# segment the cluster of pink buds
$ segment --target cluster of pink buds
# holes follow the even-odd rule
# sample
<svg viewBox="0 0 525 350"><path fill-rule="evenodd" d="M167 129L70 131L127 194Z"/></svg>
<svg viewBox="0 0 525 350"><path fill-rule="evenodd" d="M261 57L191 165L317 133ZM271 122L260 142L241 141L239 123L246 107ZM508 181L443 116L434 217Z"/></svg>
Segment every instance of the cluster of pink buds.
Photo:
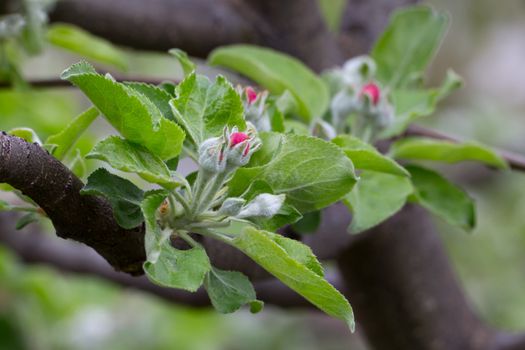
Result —
<svg viewBox="0 0 525 350"><path fill-rule="evenodd" d="M199 147L199 164L203 169L215 173L223 172L226 168L231 169L245 165L249 162L252 154L258 150L261 145L254 126L248 123L246 131L240 132L236 126L231 129L225 127L222 137L216 137L205 140Z"/></svg>
<svg viewBox="0 0 525 350"><path fill-rule="evenodd" d="M238 86L237 91L241 97L244 105L245 113L245 119L250 122L254 124L258 131L271 131L271 125L269 115L268 115L266 102L268 95L268 91L263 91L258 93L253 87L248 86L243 89L242 87Z"/></svg>

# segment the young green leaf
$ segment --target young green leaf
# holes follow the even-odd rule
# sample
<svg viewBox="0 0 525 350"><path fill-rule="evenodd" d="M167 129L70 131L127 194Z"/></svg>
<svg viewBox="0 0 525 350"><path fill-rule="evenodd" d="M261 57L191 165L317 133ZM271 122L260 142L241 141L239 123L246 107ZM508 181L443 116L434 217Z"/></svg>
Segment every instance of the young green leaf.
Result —
<svg viewBox="0 0 525 350"><path fill-rule="evenodd" d="M81 62L72 66L62 73L62 78L71 82L80 88L113 126L129 141L142 145L148 149L154 154L163 159L170 159L176 157L181 151L185 135L182 129L172 121L162 117L161 113L158 109L147 97L133 89L104 76L97 74L93 67L85 62Z"/></svg>
<svg viewBox="0 0 525 350"><path fill-rule="evenodd" d="M163 234L157 222L156 212L159 207L164 201L168 194L166 191L160 190L155 190L147 192L144 196L144 199L140 206L141 208L145 223L145 246L147 261L151 263L155 263L158 261L164 242L169 238L169 234Z"/></svg>
<svg viewBox="0 0 525 350"><path fill-rule="evenodd" d="M394 104L396 108L395 119L393 123L378 136L381 138L389 138L397 135L401 133L413 122L418 119L433 114L438 103L453 92L462 86L462 80L457 74L449 70L445 79L439 88L425 89L397 89L392 91L391 96Z"/></svg>
<svg viewBox="0 0 525 350"><path fill-rule="evenodd" d="M46 37L54 45L75 53L79 54L84 57L103 63L112 65L124 71L127 70L128 64L127 59L124 53L108 41L102 38L96 36L78 27L68 24L54 24L49 27Z"/></svg>
<svg viewBox="0 0 525 350"><path fill-rule="evenodd" d="M508 165L504 159L495 152L489 148L480 144L472 142L459 143L443 140L439 140L424 138L414 137L400 140L394 143L389 151L393 158L408 159L433 160L448 163L455 163L465 161L476 161L499 168L508 168Z"/></svg>
<svg viewBox="0 0 525 350"><path fill-rule="evenodd" d="M266 231L261 231L269 238L279 245L280 247L284 249L289 256L315 273L320 276L324 278L324 270L321 264L316 257L312 251L310 247L296 240L285 237L281 235Z"/></svg>
<svg viewBox="0 0 525 350"><path fill-rule="evenodd" d="M141 209L141 204L144 197L144 193L130 181L110 173L104 168L98 169L89 176L87 183L81 191L81 194L88 195L100 195L106 197L112 205L114 216L118 224L125 229L131 229L140 225L144 221Z"/></svg>
<svg viewBox="0 0 525 350"><path fill-rule="evenodd" d="M382 222L394 214L402 208L410 194L412 194L413 190L410 180L406 178L385 173L370 171L363 171L360 175L360 179L352 191L346 195L343 202L347 205L352 213L352 221L348 231L351 233L358 233L368 229Z"/></svg>
<svg viewBox="0 0 525 350"><path fill-rule="evenodd" d="M222 313L231 313L237 310L242 306L246 304L257 304L262 303L257 300L255 291L249 279L242 273L234 271L225 271L212 267L204 279L204 286L208 294L212 304L216 310ZM260 311L261 307L256 306L256 310Z"/></svg>
<svg viewBox="0 0 525 350"><path fill-rule="evenodd" d="M171 188L176 187L177 182L171 178L169 170L164 162L158 157L153 154L143 147L116 136L111 136L99 142L86 157L89 159L98 159L106 162L114 168L126 172L136 173L144 179L150 182L159 184L166 187Z"/></svg>
<svg viewBox="0 0 525 350"><path fill-rule="evenodd" d="M473 200L462 190L448 181L439 174L431 170L414 165L410 165L406 167L411 174L411 179L415 189L414 200L421 205L450 224L458 226L466 230L471 230L475 225L475 208Z"/></svg>
<svg viewBox="0 0 525 350"><path fill-rule="evenodd" d="M351 190L356 181L352 163L338 147L331 143L314 137L268 133L264 140L273 140L264 144L261 150L261 157L256 159L251 165L258 165L250 168L240 168L229 183L230 196L236 197L242 195L252 182L258 180L266 182L273 189L275 194L286 193L286 201L302 213L320 209L329 205L340 199ZM273 151L269 152L265 150L266 146ZM265 156L273 153L271 158Z"/></svg>
<svg viewBox="0 0 525 350"><path fill-rule="evenodd" d="M4 201L0 200L0 212L3 211L7 211L11 210L11 205L8 203Z"/></svg>
<svg viewBox="0 0 525 350"><path fill-rule="evenodd" d="M301 62L295 58L270 49L247 45L233 45L216 49L211 54L208 60L210 64L224 66L245 75L275 94L279 94L287 90L296 98L299 106L298 114L308 121L323 114L329 105L329 92L321 79Z"/></svg>
<svg viewBox="0 0 525 350"><path fill-rule="evenodd" d="M177 97L170 101L173 112L178 122L184 127L186 131L193 140L198 145L209 137L218 136L222 133L224 126L238 126L242 131L245 127L245 123L243 115L244 111L241 99L235 90L231 85L224 77L220 76L216 78L215 82L211 82L207 77L192 73L187 77L177 86L175 91Z"/></svg>
<svg viewBox="0 0 525 350"><path fill-rule="evenodd" d="M384 85L394 88L406 86L420 77L437 50L448 27L448 19L446 15L437 12L427 6L415 6L397 11L392 17L388 26L373 48L371 56L378 66L377 77Z"/></svg>
<svg viewBox="0 0 525 350"><path fill-rule="evenodd" d="M322 14L326 23L330 30L335 33L339 32L341 23L345 8L348 5L346 0L319 0L318 2Z"/></svg>
<svg viewBox="0 0 525 350"><path fill-rule="evenodd" d="M143 95L151 101L158 109L161 113L164 118L175 121L175 117L169 105L169 101L171 100L172 96L165 90L153 85L139 82L124 82L125 85L130 88Z"/></svg>
<svg viewBox="0 0 525 350"><path fill-rule="evenodd" d="M15 230L20 230L30 224L38 221L39 217L36 213L32 212L27 214L26 214L19 219L18 220L15 225Z"/></svg>
<svg viewBox="0 0 525 350"><path fill-rule="evenodd" d="M248 226L241 234L234 239L233 244L261 266L280 280L286 285L298 293L327 314L345 321L353 332L355 325L352 309L346 298L324 279L316 273L289 255L285 249L274 241L270 236L263 231L259 231Z"/></svg>
<svg viewBox="0 0 525 350"><path fill-rule="evenodd" d="M86 172L86 167L85 160L80 151L80 149L76 149L75 155L70 163L69 167L74 174L79 178L83 178Z"/></svg>
<svg viewBox="0 0 525 350"><path fill-rule="evenodd" d="M205 251L202 247L194 247L188 250L178 250L171 246L168 239L162 245L158 260L154 263L148 261L144 263L144 270L151 281L159 285L172 288L178 288L193 292L197 290L202 284L206 275L211 269L210 261Z"/></svg>
<svg viewBox="0 0 525 350"><path fill-rule="evenodd" d="M320 211L314 211L303 215L302 218L292 225L293 230L301 235L312 234L316 232L321 222L321 218L322 212Z"/></svg>
<svg viewBox="0 0 525 350"><path fill-rule="evenodd" d="M187 76L194 72L196 68L196 66L191 60L188 56L187 53L182 50L178 49L171 49L170 51L169 49L169 54L173 55L179 62L183 70L184 74L184 76Z"/></svg>
<svg viewBox="0 0 525 350"><path fill-rule="evenodd" d="M28 128L22 128L15 128L8 131L8 134L18 137L23 139L29 143L37 143L41 145L42 143L36 132L32 129Z"/></svg>
<svg viewBox="0 0 525 350"><path fill-rule="evenodd" d="M63 130L56 134L48 137L46 141L46 145L55 145L51 154L57 159L62 160L72 148L83 132L89 127L99 114L99 112L95 107L91 107L72 120Z"/></svg>
<svg viewBox="0 0 525 350"><path fill-rule="evenodd" d="M400 165L390 158L381 154L371 145L351 135L339 135L331 141L340 147L341 147L357 169L376 171L401 176L409 176L409 173Z"/></svg>

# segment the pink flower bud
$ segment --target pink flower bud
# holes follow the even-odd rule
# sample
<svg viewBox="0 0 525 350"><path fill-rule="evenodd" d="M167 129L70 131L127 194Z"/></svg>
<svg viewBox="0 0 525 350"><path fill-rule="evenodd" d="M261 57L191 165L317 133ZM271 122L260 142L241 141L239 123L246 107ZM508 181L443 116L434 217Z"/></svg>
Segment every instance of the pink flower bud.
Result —
<svg viewBox="0 0 525 350"><path fill-rule="evenodd" d="M242 132L235 132L230 135L230 147L232 147L248 139L248 135Z"/></svg>
<svg viewBox="0 0 525 350"><path fill-rule="evenodd" d="M373 105L377 105L379 101L381 92L379 87L377 84L373 83L367 83L361 90L361 96L365 95L368 96Z"/></svg>
<svg viewBox="0 0 525 350"><path fill-rule="evenodd" d="M257 98L257 92L251 87L249 86L245 88L246 97L247 97L248 104L250 104L254 103Z"/></svg>

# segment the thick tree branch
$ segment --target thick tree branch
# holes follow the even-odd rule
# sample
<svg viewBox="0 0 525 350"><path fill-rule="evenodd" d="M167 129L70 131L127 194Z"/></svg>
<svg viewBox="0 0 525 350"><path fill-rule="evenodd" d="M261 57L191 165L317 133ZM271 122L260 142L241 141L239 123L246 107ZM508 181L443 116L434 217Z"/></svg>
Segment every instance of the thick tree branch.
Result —
<svg viewBox="0 0 525 350"><path fill-rule="evenodd" d="M252 24L237 13L227 0L150 0L146 1L140 0L66 0L57 2L56 6L50 14L51 21L69 22L84 28L93 33L108 39L115 43L139 49L165 51L174 47L182 48L191 55L198 57L206 57L209 52L219 46L237 43L257 43L260 39Z"/></svg>
<svg viewBox="0 0 525 350"><path fill-rule="evenodd" d="M37 144L30 144L19 138L7 135L3 132L0 136L0 182L5 182L20 190L41 206L53 223L59 237L79 241L93 248L111 264L115 269L133 274L139 274L142 270L142 263L145 259L145 255L142 229L124 230L116 223L112 215L112 210L108 203L100 197L92 196L81 196L79 192L84 184L60 162L51 156Z"/></svg>
<svg viewBox="0 0 525 350"><path fill-rule="evenodd" d="M494 335L493 331L483 325L472 311L463 294L448 261L447 256L427 214L422 208L410 205L384 223L362 234L339 259L339 265L353 302L359 324L365 332L369 341L374 349L403 350L407 349L430 350L465 350L488 349Z"/></svg>

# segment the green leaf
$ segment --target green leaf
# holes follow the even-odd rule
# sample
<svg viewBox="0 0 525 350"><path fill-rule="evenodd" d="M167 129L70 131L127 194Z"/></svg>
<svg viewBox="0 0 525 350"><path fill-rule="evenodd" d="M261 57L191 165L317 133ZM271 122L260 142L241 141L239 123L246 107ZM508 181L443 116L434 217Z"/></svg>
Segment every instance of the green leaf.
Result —
<svg viewBox="0 0 525 350"><path fill-rule="evenodd" d="M124 82L125 86L131 88L137 92L143 95L151 101L158 109L161 113L164 118L175 121L175 116L174 116L169 103L172 97L167 91L156 86L150 84L139 82Z"/></svg>
<svg viewBox="0 0 525 350"><path fill-rule="evenodd" d="M410 180L405 177L402 177L384 173L371 171L363 171L360 175L360 179L354 188L345 198L343 202L347 205L352 212L352 221L348 231L351 233L358 233L373 227L390 217L403 207L409 195L413 193L413 189Z"/></svg>
<svg viewBox="0 0 525 350"><path fill-rule="evenodd" d="M216 310L222 313L231 313L237 310L242 306L246 304L258 303L255 291L249 279L242 273L234 271L225 271L214 267L213 266L204 279L204 285L208 294L212 304Z"/></svg>
<svg viewBox="0 0 525 350"><path fill-rule="evenodd" d="M244 111L241 99L235 90L227 80L222 76L218 76L213 83L206 77L192 73L181 82L176 88L176 97L170 101L173 112L178 122L184 127L186 131L194 141L198 145L208 138L221 135L223 131L224 126L238 126L242 131L245 127L245 123L243 115Z"/></svg>
<svg viewBox="0 0 525 350"><path fill-rule="evenodd" d="M8 203L4 201L0 200L0 212L3 211L7 211L11 210L12 206Z"/></svg>
<svg viewBox="0 0 525 350"><path fill-rule="evenodd" d="M36 132L33 129L29 128L19 127L21 128L15 128L8 131L8 134L18 137L30 143L35 143L42 144L42 143Z"/></svg>
<svg viewBox="0 0 525 350"><path fill-rule="evenodd" d="M389 138L397 135L403 132L411 123L420 118L433 114L438 103L453 92L462 86L462 80L457 74L449 70L445 79L439 88L426 89L397 89L392 91L391 95L393 103L396 109L395 118L393 124L386 129L380 134L380 138Z"/></svg>
<svg viewBox="0 0 525 350"><path fill-rule="evenodd" d="M437 50L448 27L448 19L446 15L437 12L427 6L414 6L396 12L392 17L388 26L373 48L371 55L378 67L377 78L384 84L392 88L403 87L420 78L429 63Z"/></svg>
<svg viewBox="0 0 525 350"><path fill-rule="evenodd" d="M253 181L260 180L268 183L276 194L286 193L286 202L293 206L302 213L324 208L340 199L351 190L356 181L352 163L338 147L331 143L314 137L268 133L260 135L264 140L262 149L255 154L261 152L261 157L257 158L249 165L258 165L250 168L240 168L229 183L230 196L236 197L242 195ZM268 152L266 147L273 151ZM264 155L273 155L268 158Z"/></svg>
<svg viewBox="0 0 525 350"><path fill-rule="evenodd" d="M157 222L156 212L159 207L164 201L168 194L166 191L160 190L154 190L146 193L140 206L142 211L145 223L145 246L147 261L151 263L156 263L159 259L164 242L169 239L171 232L165 233L162 232Z"/></svg>
<svg viewBox="0 0 525 350"><path fill-rule="evenodd" d="M136 173L141 177L149 182L156 183L169 188L174 188L178 182L171 178L169 170L164 162L158 157L153 154L143 147L116 136L110 136L106 140L100 141L86 157L89 159L98 159L106 162L116 169L126 172Z"/></svg>
<svg viewBox="0 0 525 350"><path fill-rule="evenodd" d="M31 213L26 214L19 219L17 221L15 227L16 230L20 230L30 224L38 221L39 217L36 213L31 212Z"/></svg>
<svg viewBox="0 0 525 350"><path fill-rule="evenodd" d="M118 224L125 229L131 229L138 226L144 221L140 206L144 197L144 192L128 180L124 179L109 172L105 168L100 168L92 173L89 177L87 183L81 191L82 195L98 195L106 197L112 205L114 216Z"/></svg>
<svg viewBox="0 0 525 350"><path fill-rule="evenodd" d="M84 158L81 153L80 149L76 149L75 155L72 160L69 166L72 171L77 177L82 178L83 178L86 172L86 166Z"/></svg>
<svg viewBox="0 0 525 350"><path fill-rule="evenodd" d="M343 0L318 0L320 9L322 13L326 23L330 30L336 33L339 33L341 23L345 8L347 5L347 1Z"/></svg>
<svg viewBox="0 0 525 350"><path fill-rule="evenodd" d="M288 286L327 314L345 321L353 332L355 325L352 309L350 305L343 295L339 292L324 279L316 273L289 255L285 249L274 241L266 232L247 227L241 234L234 239L233 244L257 263Z"/></svg>
<svg viewBox="0 0 525 350"><path fill-rule="evenodd" d="M292 225L294 231L302 235L311 234L315 233L319 227L321 220L321 211L315 211L306 214L298 221Z"/></svg>
<svg viewBox="0 0 525 350"><path fill-rule="evenodd" d="M209 57L209 63L226 67L243 74L264 87L274 94L280 94L287 90L296 98L299 106L298 114L308 121L323 114L329 105L329 92L320 78L300 61L290 56L270 49L247 45L233 45L215 49Z"/></svg>
<svg viewBox="0 0 525 350"><path fill-rule="evenodd" d="M315 273L320 276L324 278L324 271L322 266L312 251L310 247L296 240L285 237L281 235L266 231L262 231L269 238L279 245L280 247L284 249L289 256Z"/></svg>
<svg viewBox="0 0 525 350"><path fill-rule="evenodd" d="M412 177L412 182L415 188L414 200L421 205L436 215L442 218L447 222L453 225L458 226L466 230L471 230L475 225L475 208L473 200L461 189L454 185L434 171L413 165L406 166Z"/></svg>
<svg viewBox="0 0 525 350"><path fill-rule="evenodd" d="M62 78L71 82L80 88L113 126L127 139L132 142L143 145L153 153L163 159L170 159L175 157L182 151L182 145L185 135L181 128L172 121L164 118L158 108L147 97L133 89L115 81L108 77L101 76L95 72L94 68L85 62L81 62L72 66L62 73Z"/></svg>
<svg viewBox="0 0 525 350"><path fill-rule="evenodd" d="M171 49L170 51L169 49L169 54L173 55L179 62L183 70L184 74L184 76L187 76L194 72L196 68L196 66L191 60L188 56L187 53L182 50L178 49Z"/></svg>
<svg viewBox="0 0 525 350"><path fill-rule="evenodd" d="M400 165L390 158L381 154L371 145L351 135L339 135L331 141L342 148L345 153L357 169L370 170L402 176L409 176L409 173Z"/></svg>
<svg viewBox="0 0 525 350"><path fill-rule="evenodd" d="M112 65L124 71L128 69L128 63L124 53L108 41L102 38L96 36L78 27L68 24L60 24L52 24L47 31L47 40L54 45L72 52L79 54L84 57L103 63Z"/></svg>
<svg viewBox="0 0 525 350"><path fill-rule="evenodd" d="M151 281L159 285L172 288L178 288L193 292L197 290L202 284L206 275L211 269L210 261L204 249L200 247L194 247L188 250L180 250L173 248L170 244L168 239L162 245L158 260L154 263L148 261L144 263L144 270Z"/></svg>
<svg viewBox="0 0 525 350"><path fill-rule="evenodd" d="M390 149L390 153L394 158L407 159L433 160L448 163L455 163L465 161L476 161L499 168L508 168L508 165L504 159L491 149L475 142L457 143L449 141L415 137L400 140L394 143Z"/></svg>
<svg viewBox="0 0 525 350"><path fill-rule="evenodd" d="M76 117L61 131L55 135L51 135L46 141L46 145L55 145L52 154L56 159L62 160L72 148L78 139L82 134L89 127L99 114L99 111L94 107L92 107L87 110Z"/></svg>

